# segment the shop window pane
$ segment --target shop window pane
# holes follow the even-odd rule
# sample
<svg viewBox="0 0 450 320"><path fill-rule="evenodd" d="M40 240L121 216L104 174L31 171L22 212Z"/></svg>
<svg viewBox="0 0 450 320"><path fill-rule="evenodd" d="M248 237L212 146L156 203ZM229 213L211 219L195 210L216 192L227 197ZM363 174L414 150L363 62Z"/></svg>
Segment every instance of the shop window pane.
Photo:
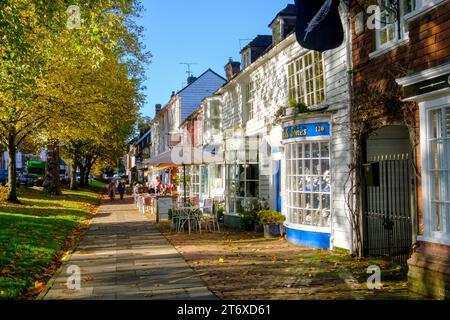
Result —
<svg viewBox="0 0 450 320"><path fill-rule="evenodd" d="M311 144L309 143L305 143L304 146L304 158L309 159L307 158L311 158Z"/></svg>
<svg viewBox="0 0 450 320"><path fill-rule="evenodd" d="M325 178L325 188L321 190L323 191L321 192L327 192L328 194L331 190L331 180L329 176L328 176L326 177Z"/></svg>
<svg viewBox="0 0 450 320"><path fill-rule="evenodd" d="M298 212L297 220L299 224L304 224L304 210L300 210L296 211Z"/></svg>
<svg viewBox="0 0 450 320"><path fill-rule="evenodd" d="M330 174L330 163L328 159L324 160L321 160L321 174L328 175Z"/></svg>
<svg viewBox="0 0 450 320"><path fill-rule="evenodd" d="M247 180L258 180L259 178L259 165L255 164L248 166L246 174L247 174L246 177Z"/></svg>
<svg viewBox="0 0 450 320"><path fill-rule="evenodd" d="M320 150L319 143L312 143L312 157L315 158L319 158L320 156Z"/></svg>
<svg viewBox="0 0 450 320"><path fill-rule="evenodd" d="M311 160L304 160L303 175L310 175L311 173Z"/></svg>
<svg viewBox="0 0 450 320"><path fill-rule="evenodd" d="M321 225L321 211L317 210L313 211L312 212L312 225L320 227Z"/></svg>
<svg viewBox="0 0 450 320"><path fill-rule="evenodd" d="M321 150L321 157L324 158L329 158L330 154L329 149L329 144L328 142L324 143L324 142L320 144Z"/></svg>
<svg viewBox="0 0 450 320"><path fill-rule="evenodd" d="M331 210L330 195L328 194L323 194L322 197L322 208L324 209Z"/></svg>
<svg viewBox="0 0 450 320"><path fill-rule="evenodd" d="M320 192L320 178L317 176L313 176L315 177L312 177L313 189L312 187L313 192Z"/></svg>
<svg viewBox="0 0 450 320"><path fill-rule="evenodd" d="M322 221L321 223L323 227L330 227L331 223L331 212L329 211L324 211L326 210L322 211Z"/></svg>
<svg viewBox="0 0 450 320"><path fill-rule="evenodd" d="M315 159L313 160L312 161L312 174L316 175L321 174L321 171L319 166L320 162L319 161L321 160Z"/></svg>
<svg viewBox="0 0 450 320"><path fill-rule="evenodd" d="M309 209L312 208L312 194L308 193L306 194L305 195L305 208Z"/></svg>
<svg viewBox="0 0 450 320"><path fill-rule="evenodd" d="M300 206L300 193L294 193L293 196L294 194L293 200L294 200L292 205L297 208L301 207Z"/></svg>
<svg viewBox="0 0 450 320"><path fill-rule="evenodd" d="M302 159L303 157L303 144L297 144L297 157L298 159Z"/></svg>
<svg viewBox="0 0 450 320"><path fill-rule="evenodd" d="M239 181L238 184L238 190L236 194L241 197L245 197L245 182L243 181Z"/></svg>
<svg viewBox="0 0 450 320"><path fill-rule="evenodd" d="M318 194L313 194L312 208L316 209L320 209L320 195Z"/></svg>
<svg viewBox="0 0 450 320"><path fill-rule="evenodd" d="M245 196L248 197L258 197L259 195L259 182L255 181L247 181L246 186L247 188Z"/></svg>
<svg viewBox="0 0 450 320"><path fill-rule="evenodd" d="M312 225L312 211L308 210L305 210L304 213L304 224L307 225Z"/></svg>
<svg viewBox="0 0 450 320"><path fill-rule="evenodd" d="M305 178L301 177L303 178L299 178L298 189L298 191L302 191L301 192L305 190Z"/></svg>
<svg viewBox="0 0 450 320"><path fill-rule="evenodd" d="M300 208L306 208L306 198L304 193L301 193L300 198Z"/></svg>

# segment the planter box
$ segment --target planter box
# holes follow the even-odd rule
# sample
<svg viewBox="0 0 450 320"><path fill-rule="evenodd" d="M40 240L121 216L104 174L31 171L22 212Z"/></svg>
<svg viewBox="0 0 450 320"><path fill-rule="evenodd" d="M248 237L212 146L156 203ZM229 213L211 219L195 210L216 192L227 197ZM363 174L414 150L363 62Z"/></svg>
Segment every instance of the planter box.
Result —
<svg viewBox="0 0 450 320"><path fill-rule="evenodd" d="M286 107L285 114L287 116L292 116L298 113L297 110L297 108L295 107L288 107L287 109Z"/></svg>
<svg viewBox="0 0 450 320"><path fill-rule="evenodd" d="M256 225L255 223L255 229L254 227L255 232L259 233L263 233L264 231L264 227L261 225Z"/></svg>
<svg viewBox="0 0 450 320"><path fill-rule="evenodd" d="M282 226L281 224L276 224L278 225L264 225L264 237L267 238L273 238L280 237L283 235Z"/></svg>

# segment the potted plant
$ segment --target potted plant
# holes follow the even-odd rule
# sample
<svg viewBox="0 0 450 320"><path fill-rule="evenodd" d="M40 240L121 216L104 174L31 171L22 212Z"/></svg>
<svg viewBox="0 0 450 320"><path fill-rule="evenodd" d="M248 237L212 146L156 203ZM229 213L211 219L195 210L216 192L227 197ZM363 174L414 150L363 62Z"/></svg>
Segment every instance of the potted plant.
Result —
<svg viewBox="0 0 450 320"><path fill-rule="evenodd" d="M286 217L280 213L276 211L272 210L262 210L257 213L257 218L260 225L263 225L264 229L264 238L282 237L282 227L283 223L286 219Z"/></svg>
<svg viewBox="0 0 450 320"><path fill-rule="evenodd" d="M308 111L308 109L307 105L301 102L298 102L296 106L298 114L299 113L304 113Z"/></svg>
<svg viewBox="0 0 450 320"><path fill-rule="evenodd" d="M225 211L223 207L219 207L217 210L217 218L220 223L223 223L224 221L224 211Z"/></svg>
<svg viewBox="0 0 450 320"><path fill-rule="evenodd" d="M289 99L288 104L288 106L285 111L286 115L286 116L290 116L296 114L297 112L297 107L296 109L297 104L298 104L296 99Z"/></svg>

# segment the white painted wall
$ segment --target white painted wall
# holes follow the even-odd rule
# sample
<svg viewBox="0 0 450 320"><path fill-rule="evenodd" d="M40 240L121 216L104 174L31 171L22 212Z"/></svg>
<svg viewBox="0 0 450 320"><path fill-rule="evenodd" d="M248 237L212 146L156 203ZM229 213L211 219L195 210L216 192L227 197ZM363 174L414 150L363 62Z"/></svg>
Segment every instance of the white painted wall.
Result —
<svg viewBox="0 0 450 320"><path fill-rule="evenodd" d="M224 132L241 128L248 136L268 134L273 127L274 114L282 106L287 106L289 92L288 85L288 64L309 51L300 47L293 33L216 92L221 95L222 112L223 118L222 123ZM328 106L327 113L332 126L331 150L332 154L332 179L333 183L332 200L332 245L351 250L351 225L346 206L346 194L345 183L347 179L351 157L349 123L349 105L347 53L345 42L341 47L324 53L325 92L326 98L324 105ZM247 121L245 101L245 87L250 79L258 79L259 83L254 101L255 115L254 119ZM271 205L275 205L275 181L274 176L261 176L260 187L260 196L270 200ZM344 24L346 21L343 12L342 17ZM284 175L284 167L281 174Z"/></svg>

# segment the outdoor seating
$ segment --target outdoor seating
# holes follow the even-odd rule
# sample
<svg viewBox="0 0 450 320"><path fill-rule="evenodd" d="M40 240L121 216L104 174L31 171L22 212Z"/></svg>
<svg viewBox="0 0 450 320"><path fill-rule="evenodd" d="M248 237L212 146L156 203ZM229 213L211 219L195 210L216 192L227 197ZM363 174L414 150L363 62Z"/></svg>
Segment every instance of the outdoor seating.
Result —
<svg viewBox="0 0 450 320"><path fill-rule="evenodd" d="M202 214L201 223L205 223L205 229L208 230L215 231L217 226L217 231L221 232L220 231L220 228L219 223L215 209L214 203L214 199L208 198L203 200L203 204L201 206Z"/></svg>
<svg viewBox="0 0 450 320"><path fill-rule="evenodd" d="M202 213L199 207L188 206L178 205L178 203L176 208L172 209L171 231L175 230L177 232L182 232L187 226L189 234L193 230L197 231L201 233L201 227Z"/></svg>

